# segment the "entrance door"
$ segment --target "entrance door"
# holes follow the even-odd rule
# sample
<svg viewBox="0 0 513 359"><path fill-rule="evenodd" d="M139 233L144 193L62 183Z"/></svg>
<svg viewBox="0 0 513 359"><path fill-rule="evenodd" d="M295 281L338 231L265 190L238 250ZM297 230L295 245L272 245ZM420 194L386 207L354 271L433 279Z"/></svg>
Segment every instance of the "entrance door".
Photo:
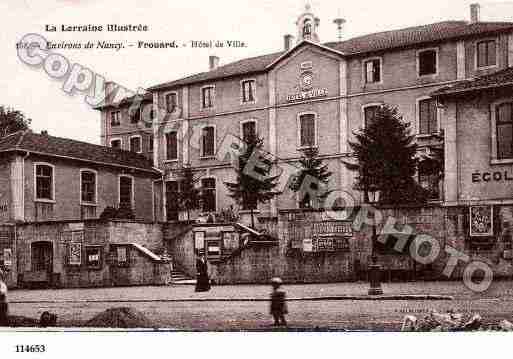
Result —
<svg viewBox="0 0 513 359"><path fill-rule="evenodd" d="M52 242L43 241L41 242L36 242L32 243L31 247L32 271L37 272L42 272L53 273L53 247Z"/></svg>
<svg viewBox="0 0 513 359"><path fill-rule="evenodd" d="M179 217L178 202L178 181L167 181L166 184L166 207L167 221L178 221Z"/></svg>

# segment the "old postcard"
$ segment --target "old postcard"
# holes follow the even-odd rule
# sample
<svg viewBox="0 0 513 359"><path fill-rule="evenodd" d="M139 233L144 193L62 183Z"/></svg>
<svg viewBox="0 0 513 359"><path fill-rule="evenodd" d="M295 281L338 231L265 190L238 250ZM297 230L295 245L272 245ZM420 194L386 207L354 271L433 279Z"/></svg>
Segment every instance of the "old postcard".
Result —
<svg viewBox="0 0 513 359"><path fill-rule="evenodd" d="M421 332L420 341L432 332L450 333L440 338L457 338L453 332L513 332L513 2L425 1L239 1L189 1L9 0L2 3L0 118L0 343L6 340L5 355L51 357L72 336L75 355L97 356L95 347L85 348L81 337L122 334L131 339L117 340L128 356L158 354L158 346L143 354L129 346L140 340L203 342L196 355L210 355L206 348L229 348L231 340L217 342L203 332L266 333L248 345L272 343L280 348L265 355L293 355L275 341L284 333L315 332L361 343L389 341L375 332ZM320 351L297 354L333 355L324 347ZM59 344L47 336L58 331ZM403 333L395 337L404 341L412 335Z"/></svg>

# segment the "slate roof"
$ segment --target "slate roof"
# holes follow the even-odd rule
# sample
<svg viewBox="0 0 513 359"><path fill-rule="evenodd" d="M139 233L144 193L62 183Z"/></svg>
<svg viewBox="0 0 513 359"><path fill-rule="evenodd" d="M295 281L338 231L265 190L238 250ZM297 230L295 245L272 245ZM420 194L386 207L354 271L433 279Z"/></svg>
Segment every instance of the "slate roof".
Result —
<svg viewBox="0 0 513 359"><path fill-rule="evenodd" d="M508 68L483 76L474 79L461 81L449 86L434 91L431 95L434 96L443 96L456 94L479 90L509 86L513 86L513 67L508 67Z"/></svg>
<svg viewBox="0 0 513 359"><path fill-rule="evenodd" d="M513 22L488 22L470 23L463 21L446 21L436 23L377 33L361 36L339 42L329 42L322 45L342 53L342 56L357 56L375 52L415 46L423 44L458 39L478 35L491 34L506 31L513 30ZM214 70L195 74L184 78L152 86L148 90L164 89L222 78L266 71L270 65L286 52L282 51L274 53L240 60L221 66Z"/></svg>
<svg viewBox="0 0 513 359"><path fill-rule="evenodd" d="M0 139L0 152L23 151L58 157L63 157L76 160L109 166L122 167L160 174L153 166L151 161L142 155L136 153L69 139L34 133L29 130L25 131L20 131Z"/></svg>

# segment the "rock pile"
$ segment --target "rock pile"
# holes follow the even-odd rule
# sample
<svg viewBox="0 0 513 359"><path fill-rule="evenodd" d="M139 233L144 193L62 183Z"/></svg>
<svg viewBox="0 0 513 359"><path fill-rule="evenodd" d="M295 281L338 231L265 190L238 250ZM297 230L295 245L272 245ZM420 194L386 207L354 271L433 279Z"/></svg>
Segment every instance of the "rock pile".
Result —
<svg viewBox="0 0 513 359"><path fill-rule="evenodd" d="M125 307L117 307L108 309L98 314L86 323L85 326L89 327L106 328L155 328L154 324L142 313L133 308Z"/></svg>
<svg viewBox="0 0 513 359"><path fill-rule="evenodd" d="M445 313L440 313L436 311L431 311L428 315L421 319L416 318L415 316L409 315L404 317L401 331L406 332L424 332L428 331L437 332L477 331L478 330L492 330L513 331L513 324L507 320L503 320L497 325L484 325L482 318L479 314L475 314L471 315L467 314L457 313L453 311L449 311Z"/></svg>

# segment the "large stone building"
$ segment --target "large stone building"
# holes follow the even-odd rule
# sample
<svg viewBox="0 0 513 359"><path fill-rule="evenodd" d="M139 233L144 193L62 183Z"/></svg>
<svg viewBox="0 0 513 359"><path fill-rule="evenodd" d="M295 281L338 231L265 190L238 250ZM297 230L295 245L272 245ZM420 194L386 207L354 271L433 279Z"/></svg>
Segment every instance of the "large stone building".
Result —
<svg viewBox="0 0 513 359"><path fill-rule="evenodd" d="M224 145L226 135L245 136L246 131L255 131L264 139L265 149L278 159L278 166L283 170L281 181L285 184L304 148L316 147L332 172L330 188L352 191L358 200L361 195L353 191L354 174L349 172L341 162L349 153L348 141L353 140L353 132L371 121L376 107L385 103L396 106L406 121L410 123L420 146L419 156L429 158L435 150L444 148L444 135L448 169L446 182L438 183L438 173L433 173L430 166L419 166L419 182L431 190L432 199L443 204L458 205L463 198L454 195L458 188L472 193L473 189L462 184L456 188L454 175L455 163L472 156L473 151L463 152L452 147L455 129L446 123L446 109L430 96L436 90L513 66L513 22L482 22L479 18L479 5L471 5L471 21L448 21L367 35L336 42L321 43L318 34L319 21L308 6L296 21L297 35L295 43L290 35L284 36L284 49L278 52L241 60L220 66L218 57L210 56L210 71L151 86L135 112L130 99L117 103L108 103L102 107L102 143L140 152L152 158L156 167L164 171L162 194L157 200L161 205L160 219L174 220L178 214L172 209L174 194L183 164L190 164L201 178L201 185L212 198L204 203L202 212L216 212L233 204L223 182L234 177L235 173L229 162L215 152ZM278 208L298 208L297 198L282 196L267 205L259 206L260 216L276 216ZM141 125L140 116L144 113L153 114L152 125ZM479 194L482 200L495 198L496 192L492 189Z"/></svg>

